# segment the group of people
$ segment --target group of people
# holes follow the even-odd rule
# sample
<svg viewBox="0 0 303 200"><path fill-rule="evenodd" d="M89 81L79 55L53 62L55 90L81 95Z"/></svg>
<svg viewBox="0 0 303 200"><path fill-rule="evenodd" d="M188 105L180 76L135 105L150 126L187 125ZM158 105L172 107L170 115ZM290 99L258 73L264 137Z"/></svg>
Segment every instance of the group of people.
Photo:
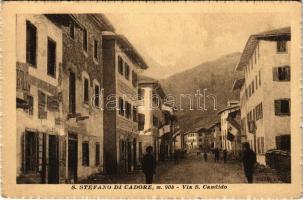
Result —
<svg viewBox="0 0 303 200"><path fill-rule="evenodd" d="M215 162L219 162L220 158L220 150L217 148L215 148L213 152L214 156L214 160ZM225 150L222 151L223 155L223 160L225 164L227 160L227 151ZM204 150L203 157L205 162L207 162L208 156L207 152L205 151Z"/></svg>
<svg viewBox="0 0 303 200"><path fill-rule="evenodd" d="M243 145L242 159L244 171L248 183L252 183L253 181L253 175L256 162L256 155L254 151L250 148L250 144L246 142ZM146 153L143 158L142 161L142 169L146 179L146 184L152 184L153 180L153 177L156 172L156 162L155 158L153 154L153 148L149 145L146 149ZM219 149L214 149L215 162L219 162L220 157L220 153ZM223 159L225 163L227 159L227 151L223 149L222 154L223 152ZM205 151L203 155L205 161L207 161L207 154ZM175 158L178 159L180 158Z"/></svg>

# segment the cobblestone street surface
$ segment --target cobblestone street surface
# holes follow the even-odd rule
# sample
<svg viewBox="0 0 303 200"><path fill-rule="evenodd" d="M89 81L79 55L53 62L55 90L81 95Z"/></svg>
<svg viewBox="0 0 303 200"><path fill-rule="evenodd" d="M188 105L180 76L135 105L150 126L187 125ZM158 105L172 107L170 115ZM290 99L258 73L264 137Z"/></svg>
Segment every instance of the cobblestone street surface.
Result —
<svg viewBox="0 0 303 200"><path fill-rule="evenodd" d="M204 162L202 156L192 155L185 159L180 160L179 164L175 164L174 161L170 161L160 162L157 167L156 174L154 182L156 184L201 184L205 183L209 184L222 183L228 184L239 183L246 183L246 179L243 171L242 164L233 162L223 163L221 160L218 164L214 162L212 156L209 156L208 162ZM117 184L145 184L145 179L144 174L140 171L136 171L129 174L113 176L106 176L100 175L91 177L89 180L83 180L82 183ZM279 183L281 182L273 171L269 169L265 169L261 170L256 170L254 178L254 183Z"/></svg>

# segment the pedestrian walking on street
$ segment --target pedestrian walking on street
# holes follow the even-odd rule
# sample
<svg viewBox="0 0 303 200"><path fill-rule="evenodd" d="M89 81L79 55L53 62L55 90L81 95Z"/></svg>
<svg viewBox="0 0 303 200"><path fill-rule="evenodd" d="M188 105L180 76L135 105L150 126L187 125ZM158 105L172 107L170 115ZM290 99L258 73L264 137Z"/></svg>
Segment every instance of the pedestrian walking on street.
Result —
<svg viewBox="0 0 303 200"><path fill-rule="evenodd" d="M207 156L208 158L206 151L204 151L204 156L203 154L204 160L206 163L207 161Z"/></svg>
<svg viewBox="0 0 303 200"><path fill-rule="evenodd" d="M243 144L243 149L244 147L243 154L243 164L245 175L247 179L248 183L253 183L253 176L256 160L256 156L255 152L251 149L249 143L247 143L247 142Z"/></svg>
<svg viewBox="0 0 303 200"><path fill-rule="evenodd" d="M215 162L219 162L219 160L220 152L218 148L217 147L214 151L215 157Z"/></svg>
<svg viewBox="0 0 303 200"><path fill-rule="evenodd" d="M148 146L146 149L146 153L143 158L142 165L143 173L145 174L146 180L146 184L152 184L153 180L153 177L155 173L156 166L156 162L154 157L152 153L153 151L153 150L152 146Z"/></svg>
<svg viewBox="0 0 303 200"><path fill-rule="evenodd" d="M225 148L223 151L223 160L225 164L227 160L227 152Z"/></svg>

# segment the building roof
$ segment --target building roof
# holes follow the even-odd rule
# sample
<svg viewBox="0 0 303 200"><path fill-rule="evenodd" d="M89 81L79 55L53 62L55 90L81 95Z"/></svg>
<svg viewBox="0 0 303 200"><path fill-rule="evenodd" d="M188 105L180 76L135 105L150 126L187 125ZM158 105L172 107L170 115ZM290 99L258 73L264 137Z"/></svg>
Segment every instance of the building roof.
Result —
<svg viewBox="0 0 303 200"><path fill-rule="evenodd" d="M227 107L223 109L218 112L218 115L225 111L233 109L240 109L240 106L238 105L234 105L232 106L227 106Z"/></svg>
<svg viewBox="0 0 303 200"><path fill-rule="evenodd" d="M148 66L143 58L135 48L124 35L113 33L115 32L107 31L103 31L102 34L103 39L115 39L120 46L123 52L135 63L142 69L147 69L148 67Z"/></svg>
<svg viewBox="0 0 303 200"><path fill-rule="evenodd" d="M252 35L249 38L244 49L239 62L235 69L236 71L240 71L241 70L248 64L250 59L254 52L256 47L257 47L259 40L273 40L286 39L290 40L291 32L291 31L290 27L283 27L285 28L276 29L260 33Z"/></svg>
<svg viewBox="0 0 303 200"><path fill-rule="evenodd" d="M215 127L216 126L220 126L221 125L221 121L220 123L219 121L214 123L207 129L211 129Z"/></svg>
<svg viewBox="0 0 303 200"><path fill-rule="evenodd" d="M147 83L148 85L148 83L152 84L156 83L156 85L159 81L151 77L146 76L142 75L138 76L138 83L141 84Z"/></svg>
<svg viewBox="0 0 303 200"><path fill-rule="evenodd" d="M236 90L241 89L245 81L245 78L238 78L240 79L236 79L233 84L232 89L232 90Z"/></svg>
<svg viewBox="0 0 303 200"><path fill-rule="evenodd" d="M153 78L147 76L141 75L139 76L138 77L138 82L140 87L141 85L141 87L145 85L152 85L155 89L157 93L158 94L159 94L161 98L164 98L165 97L165 93L159 81Z"/></svg>

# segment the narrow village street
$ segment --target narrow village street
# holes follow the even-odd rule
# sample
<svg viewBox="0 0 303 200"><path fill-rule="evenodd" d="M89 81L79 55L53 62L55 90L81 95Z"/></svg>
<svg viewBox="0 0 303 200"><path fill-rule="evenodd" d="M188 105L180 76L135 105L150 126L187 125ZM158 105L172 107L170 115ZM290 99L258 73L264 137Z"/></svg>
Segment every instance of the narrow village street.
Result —
<svg viewBox="0 0 303 200"><path fill-rule="evenodd" d="M246 179L243 171L242 164L229 161L228 163L223 163L222 159L219 163L214 162L213 156L209 155L207 163L204 161L201 155L197 156L197 155L193 153L189 155L187 159L181 159L178 164L171 160L159 163L157 167L154 183L158 184L215 184L220 183L229 184L246 183ZM88 180L83 180L83 183L114 184L140 184L145 183L145 177L142 171L138 170L138 171L128 174L116 176L96 176L92 177ZM276 174L272 172L263 173L257 172L255 176L255 181L258 183L266 182L269 183L278 183L280 182Z"/></svg>

